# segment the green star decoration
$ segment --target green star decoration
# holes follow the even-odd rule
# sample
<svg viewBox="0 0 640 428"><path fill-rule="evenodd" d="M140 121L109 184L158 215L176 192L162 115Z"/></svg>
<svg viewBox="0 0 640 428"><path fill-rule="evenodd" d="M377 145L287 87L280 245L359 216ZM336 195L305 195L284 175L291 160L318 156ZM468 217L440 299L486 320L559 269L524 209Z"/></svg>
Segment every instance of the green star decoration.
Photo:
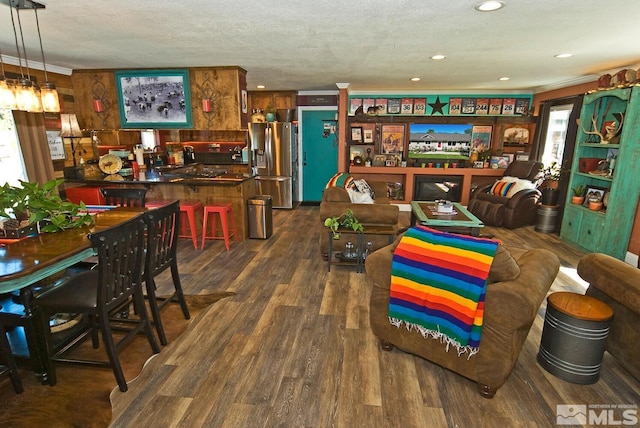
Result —
<svg viewBox="0 0 640 428"><path fill-rule="evenodd" d="M448 103L444 103L440 101L439 96L437 96L436 101L433 103L427 103L432 107L432 111L431 115L436 115L434 114L439 113L444 116L443 109Z"/></svg>

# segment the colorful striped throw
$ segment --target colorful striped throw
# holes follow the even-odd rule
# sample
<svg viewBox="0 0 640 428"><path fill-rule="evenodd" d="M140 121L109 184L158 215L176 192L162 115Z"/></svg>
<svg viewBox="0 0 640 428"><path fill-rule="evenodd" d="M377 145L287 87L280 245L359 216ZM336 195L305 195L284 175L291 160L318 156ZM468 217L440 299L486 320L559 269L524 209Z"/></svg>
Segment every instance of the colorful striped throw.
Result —
<svg viewBox="0 0 640 428"><path fill-rule="evenodd" d="M394 252L392 262L389 314L389 318L392 325L399 327L404 324L408 330L415 329L425 337L429 336L441 340L447 348L451 345L456 347L459 355L469 352L469 357L478 352L482 326L486 281L499 241L443 232L418 225L411 228L404 234Z"/></svg>

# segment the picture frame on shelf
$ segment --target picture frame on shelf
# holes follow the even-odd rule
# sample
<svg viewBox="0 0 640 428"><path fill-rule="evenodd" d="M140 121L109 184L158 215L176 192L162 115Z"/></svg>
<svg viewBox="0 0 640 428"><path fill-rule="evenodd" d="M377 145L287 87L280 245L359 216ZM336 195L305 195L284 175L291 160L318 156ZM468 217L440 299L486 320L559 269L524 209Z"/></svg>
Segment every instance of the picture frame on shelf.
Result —
<svg viewBox="0 0 640 428"><path fill-rule="evenodd" d="M391 124L383 124L381 127L381 154L395 154L404 152L405 136L406 129L405 125Z"/></svg>
<svg viewBox="0 0 640 428"><path fill-rule="evenodd" d="M516 152L515 155L515 160L518 161L529 161L530 155L530 153L526 152Z"/></svg>
<svg viewBox="0 0 640 428"><path fill-rule="evenodd" d="M604 198L605 193L607 193L609 189L605 187L596 186L592 185L587 185L584 194L585 198L582 206L587 207L589 206L589 199L593 196L597 196L601 202Z"/></svg>
<svg viewBox="0 0 640 428"><path fill-rule="evenodd" d="M395 167L396 165L396 160L394 159L386 159L385 162L385 166L388 167Z"/></svg>
<svg viewBox="0 0 640 428"><path fill-rule="evenodd" d="M168 129L193 128L191 105L189 71L185 69L174 69L172 70L138 70L116 71L115 76L117 91L117 99L121 123L121 128L130 129L149 128Z"/></svg>
<svg viewBox="0 0 640 428"><path fill-rule="evenodd" d="M364 154L365 152L363 147L353 146L351 147L350 148L350 160L353 161L358 156L359 156L364 159Z"/></svg>
<svg viewBox="0 0 640 428"><path fill-rule="evenodd" d="M362 143L363 141L363 128L359 126L352 126L351 129L351 142L354 143Z"/></svg>
<svg viewBox="0 0 640 428"><path fill-rule="evenodd" d="M375 142L374 137L374 130L372 129L363 129L363 142L366 144L372 144Z"/></svg>
<svg viewBox="0 0 640 428"><path fill-rule="evenodd" d="M382 155L375 155L373 158L373 166L385 166L386 164L386 156Z"/></svg>

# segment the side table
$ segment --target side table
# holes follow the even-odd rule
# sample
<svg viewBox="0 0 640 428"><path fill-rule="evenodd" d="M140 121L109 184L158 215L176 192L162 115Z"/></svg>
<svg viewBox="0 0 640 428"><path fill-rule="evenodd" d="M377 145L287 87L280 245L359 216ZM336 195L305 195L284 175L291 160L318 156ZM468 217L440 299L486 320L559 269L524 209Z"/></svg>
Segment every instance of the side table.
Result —
<svg viewBox="0 0 640 428"><path fill-rule="evenodd" d="M389 226L366 226L364 232L358 232L350 230L340 230L340 234L355 235L356 240L355 249L358 255L353 262L349 261L335 262L337 261L332 261L336 254L333 249L333 238L331 230L328 233L328 251L327 255L328 271L331 271L331 265L356 265L356 272L360 273L364 272L364 259L363 254L367 235L379 235L388 236L388 243L391 244L397 232L396 228Z"/></svg>
<svg viewBox="0 0 640 428"><path fill-rule="evenodd" d="M539 352L537 356L537 361L545 370L559 378L576 384L591 384L598 381L602 359L605 350L610 321L613 316L613 311L607 304L590 296L567 292L557 292L549 295L547 299L547 307Z"/></svg>

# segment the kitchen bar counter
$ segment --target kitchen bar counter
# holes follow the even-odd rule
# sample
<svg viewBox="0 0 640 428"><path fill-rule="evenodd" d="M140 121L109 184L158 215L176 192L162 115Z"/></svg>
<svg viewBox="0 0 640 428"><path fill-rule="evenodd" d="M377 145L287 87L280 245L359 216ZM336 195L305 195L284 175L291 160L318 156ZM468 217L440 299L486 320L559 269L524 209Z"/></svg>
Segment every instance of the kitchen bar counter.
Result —
<svg viewBox="0 0 640 428"><path fill-rule="evenodd" d="M213 170L204 165L193 164L185 167L162 167L146 171L136 179L131 176L126 176L120 181L111 181L99 177L80 179L66 179L65 184L65 189L76 186L85 185L89 187L108 187L119 186L129 188L143 187L147 189L146 200L165 200L200 201L203 205L230 202L232 206L240 240L248 239L247 200L256 194L255 178L248 174L236 174Z"/></svg>

